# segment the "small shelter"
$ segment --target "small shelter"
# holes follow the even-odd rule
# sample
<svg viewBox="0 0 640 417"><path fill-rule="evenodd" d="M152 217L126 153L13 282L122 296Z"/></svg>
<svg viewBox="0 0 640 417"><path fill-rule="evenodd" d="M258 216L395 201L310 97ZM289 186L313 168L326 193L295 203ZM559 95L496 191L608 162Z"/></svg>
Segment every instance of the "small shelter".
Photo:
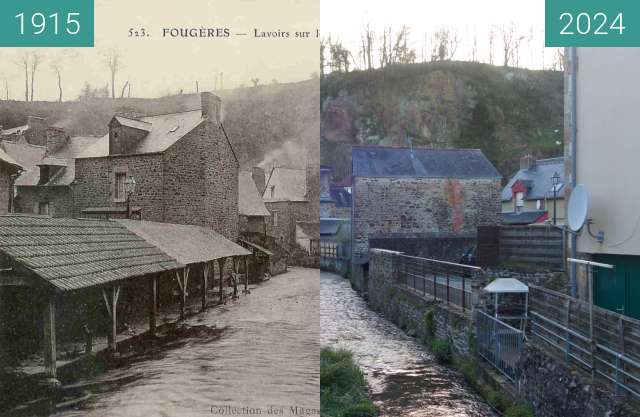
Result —
<svg viewBox="0 0 640 417"><path fill-rule="evenodd" d="M522 324L528 317L528 301L529 289L527 285L516 279L512 278L498 278L487 285L484 289L485 292L494 295L494 316L496 319L507 320L519 320ZM500 307L499 296L501 295L514 294L524 296L524 309L520 315L500 315L499 312ZM512 313L519 308L513 309L514 306L507 306L508 312Z"/></svg>

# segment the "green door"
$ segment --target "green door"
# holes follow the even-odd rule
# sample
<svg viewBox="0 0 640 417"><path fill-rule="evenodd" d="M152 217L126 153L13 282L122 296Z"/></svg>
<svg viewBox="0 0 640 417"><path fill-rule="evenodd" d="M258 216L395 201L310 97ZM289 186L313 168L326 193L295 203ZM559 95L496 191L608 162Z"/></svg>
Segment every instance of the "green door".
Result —
<svg viewBox="0 0 640 417"><path fill-rule="evenodd" d="M594 261L615 265L614 269L594 268L594 303L599 306L616 312L640 319L640 257L634 256L610 255L594 255Z"/></svg>

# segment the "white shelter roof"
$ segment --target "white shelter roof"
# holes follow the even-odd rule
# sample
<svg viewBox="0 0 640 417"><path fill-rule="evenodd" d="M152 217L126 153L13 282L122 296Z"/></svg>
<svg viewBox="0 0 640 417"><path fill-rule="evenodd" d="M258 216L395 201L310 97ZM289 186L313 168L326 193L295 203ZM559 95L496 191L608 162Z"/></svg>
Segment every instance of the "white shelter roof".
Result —
<svg viewBox="0 0 640 417"><path fill-rule="evenodd" d="M512 278L498 278L493 281L484 288L484 291L491 293L528 293L529 291L528 286L520 281L516 279Z"/></svg>

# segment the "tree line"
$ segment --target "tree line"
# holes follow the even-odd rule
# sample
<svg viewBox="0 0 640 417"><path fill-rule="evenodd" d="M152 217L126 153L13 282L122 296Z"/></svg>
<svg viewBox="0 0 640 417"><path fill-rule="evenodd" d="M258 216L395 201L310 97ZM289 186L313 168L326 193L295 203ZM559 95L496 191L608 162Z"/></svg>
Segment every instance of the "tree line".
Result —
<svg viewBox="0 0 640 417"><path fill-rule="evenodd" d="M410 64L420 62L450 61L454 59L459 51L459 46L466 42L468 57L458 59L481 63L478 44L479 39L477 31L464 39L457 30L443 27L430 34L425 34L420 51L410 46L410 28L405 25L394 31L391 26L383 28L381 33L376 33L368 23L362 30L358 47L349 49L339 40L329 35L321 39L320 52L320 70L321 76L334 72L344 73L356 70L373 70L396 64ZM513 21L507 24L490 26L486 32L488 64L509 67L520 67L522 56L525 50L532 51L532 43L534 39L533 27L523 33ZM564 70L564 51L558 48L549 67L554 70ZM542 67L545 68L545 51L543 46L542 51Z"/></svg>

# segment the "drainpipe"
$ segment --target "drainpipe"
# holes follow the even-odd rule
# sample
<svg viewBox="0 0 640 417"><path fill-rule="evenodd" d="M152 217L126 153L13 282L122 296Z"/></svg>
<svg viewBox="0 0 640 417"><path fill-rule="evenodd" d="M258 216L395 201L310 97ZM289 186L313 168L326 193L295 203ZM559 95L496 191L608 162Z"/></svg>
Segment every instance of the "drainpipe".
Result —
<svg viewBox="0 0 640 417"><path fill-rule="evenodd" d="M570 128L571 140L571 167L572 171L571 180L572 191L577 184L577 51L576 47L571 47L569 57L571 76L570 82L571 96L571 124ZM577 298L577 268L576 263L570 263L570 273L571 293L572 297ZM571 232L571 258L577 259L577 235Z"/></svg>

